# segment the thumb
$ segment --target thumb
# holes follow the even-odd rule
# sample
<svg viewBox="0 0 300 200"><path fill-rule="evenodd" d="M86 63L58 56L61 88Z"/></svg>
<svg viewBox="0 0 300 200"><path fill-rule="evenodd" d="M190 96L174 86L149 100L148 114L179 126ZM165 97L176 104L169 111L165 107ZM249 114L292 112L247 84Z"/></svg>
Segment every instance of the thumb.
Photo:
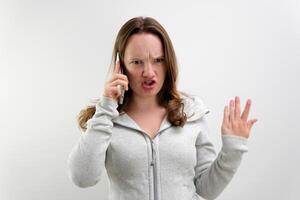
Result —
<svg viewBox="0 0 300 200"><path fill-rule="evenodd" d="M253 119L249 121L248 124L249 129L251 129L255 122L257 122L257 119Z"/></svg>

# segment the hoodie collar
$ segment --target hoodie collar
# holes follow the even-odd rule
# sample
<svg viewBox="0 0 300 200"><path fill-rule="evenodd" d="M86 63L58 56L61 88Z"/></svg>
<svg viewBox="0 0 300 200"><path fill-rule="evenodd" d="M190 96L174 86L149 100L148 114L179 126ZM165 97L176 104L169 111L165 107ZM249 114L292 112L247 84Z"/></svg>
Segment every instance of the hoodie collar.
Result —
<svg viewBox="0 0 300 200"><path fill-rule="evenodd" d="M201 118L205 115L209 113L210 111L204 104L201 98L197 96L189 95L182 94L181 97L183 99L184 109L185 114L186 112L187 118L187 123L195 121ZM113 119L112 121L117 124L133 129L143 132L143 131L139 126L126 112L122 111L123 112L120 112L119 116ZM167 116L165 116L161 124L159 131L160 132L172 126L172 124L167 120Z"/></svg>

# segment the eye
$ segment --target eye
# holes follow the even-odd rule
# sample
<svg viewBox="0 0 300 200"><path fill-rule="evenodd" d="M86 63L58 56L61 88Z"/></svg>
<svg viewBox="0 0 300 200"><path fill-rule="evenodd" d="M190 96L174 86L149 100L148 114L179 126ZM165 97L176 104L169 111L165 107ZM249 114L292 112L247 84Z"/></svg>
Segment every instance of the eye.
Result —
<svg viewBox="0 0 300 200"><path fill-rule="evenodd" d="M163 58L154 59L156 60L154 61L159 63L164 61L164 59Z"/></svg>
<svg viewBox="0 0 300 200"><path fill-rule="evenodd" d="M136 65L142 64L142 61L136 60L135 59L132 63Z"/></svg>

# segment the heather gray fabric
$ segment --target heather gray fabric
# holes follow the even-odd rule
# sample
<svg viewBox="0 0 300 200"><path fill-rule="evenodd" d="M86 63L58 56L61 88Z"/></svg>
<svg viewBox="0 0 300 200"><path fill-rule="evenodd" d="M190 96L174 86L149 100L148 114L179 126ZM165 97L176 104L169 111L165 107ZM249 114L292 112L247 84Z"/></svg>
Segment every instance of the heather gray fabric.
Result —
<svg viewBox="0 0 300 200"><path fill-rule="evenodd" d="M101 180L101 175L105 166L110 181L109 194L109 200L200 200L200 196L206 199L215 199L226 187L234 175L242 159L243 154L248 151L247 144L247 139L236 136L221 136L223 145L221 150L217 155L212 144L209 139L209 134L205 114L210 113L199 96L188 96L181 95L184 99L184 110L189 117L184 127L173 127L165 118L160 127L158 134L153 140L124 112L119 113L117 109L118 103L111 98L103 96L97 104L94 116L87 121L87 131L81 135L79 140L70 153L68 160L69 169L68 174L71 180L78 186L83 188L92 186Z"/></svg>

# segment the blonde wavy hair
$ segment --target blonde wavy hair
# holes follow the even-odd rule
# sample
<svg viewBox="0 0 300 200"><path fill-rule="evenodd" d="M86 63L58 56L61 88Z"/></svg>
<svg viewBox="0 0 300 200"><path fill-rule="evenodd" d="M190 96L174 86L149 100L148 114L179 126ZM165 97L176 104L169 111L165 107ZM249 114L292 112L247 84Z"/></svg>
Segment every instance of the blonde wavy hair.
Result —
<svg viewBox="0 0 300 200"><path fill-rule="evenodd" d="M187 120L186 112L182 111L184 110L183 98L181 100L180 93L186 96L190 96L183 92L178 91L176 86L178 73L178 68L177 61L174 49L170 39L166 31L158 21L153 18L149 17L136 17L129 20L121 27L116 38L112 55L109 77L113 73L115 65L116 60L117 52L119 52L121 66L124 66L124 55L126 47L127 42L130 36L134 34L145 33L150 33L155 35L159 37L161 41L163 46L164 56L164 60L166 68L166 75L164 83L161 89L158 94L159 104L166 108L167 114L167 120L174 126L178 126L183 127ZM100 97L99 99L94 99L94 105L90 105L80 111L77 119L79 127L82 131L86 131L87 127L87 121L92 118L96 110L95 104L100 101ZM123 109L131 99L132 91L129 84L129 90L125 92L123 104L119 105L117 109L120 113ZM124 73L126 76L126 68L122 68L124 69Z"/></svg>

